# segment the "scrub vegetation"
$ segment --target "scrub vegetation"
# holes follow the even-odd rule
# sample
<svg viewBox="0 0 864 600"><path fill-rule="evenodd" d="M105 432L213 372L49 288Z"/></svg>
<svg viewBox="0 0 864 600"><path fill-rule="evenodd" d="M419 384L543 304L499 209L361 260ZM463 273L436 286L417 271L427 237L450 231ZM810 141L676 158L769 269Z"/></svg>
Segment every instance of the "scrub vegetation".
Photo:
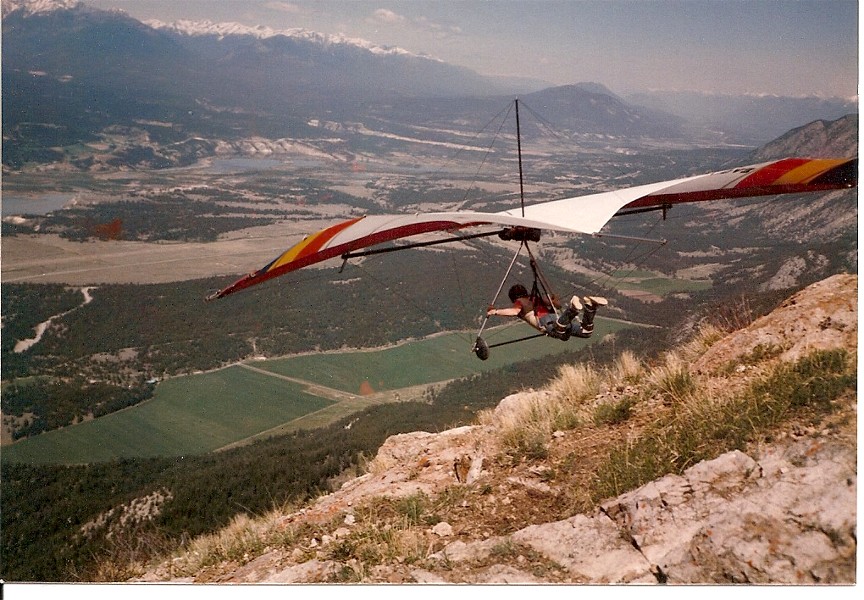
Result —
<svg viewBox="0 0 864 600"><path fill-rule="evenodd" d="M610 360L615 347L611 340L573 353L565 353L554 360L544 357L456 381L420 402L405 402L371 407L320 429L299 431L216 453L168 458L130 459L82 465L30 465L2 460L1 486L3 578L18 581L68 581L93 580L110 572L119 577L120 572L105 566L112 561L143 560L228 525L239 512L258 517L287 504L301 504L331 489L340 476L358 474L388 436L417 430L438 431L474 422L477 412L495 404L500 398L529 386L541 386L553 376L560 363ZM170 490L171 497L153 517L106 537L120 516L106 517L85 536L81 529L117 506L160 490ZM645 351L654 343L628 329L616 334L617 342Z"/></svg>
<svg viewBox="0 0 864 600"><path fill-rule="evenodd" d="M344 513L324 522L295 521L287 516L298 509L298 504L275 506L255 517L244 514L233 517L226 527L199 537L177 551L165 553L159 559L173 577L193 577L197 581L217 581L223 569L245 564L266 553L282 549L297 563L314 559L335 561L330 582L368 582L378 566L398 564L428 568L430 555L446 543L429 532L442 521L470 536L485 531L506 534L518 523L550 521L593 509L600 502L668 473L682 473L687 467L734 449L746 450L790 427L833 427L849 413L848 402L857 384L854 358L846 349L816 350L791 363L768 358L757 362L758 373L739 378L724 371L690 380L681 376L680 357L692 354L692 349L681 348L652 361L627 352L605 363L563 367L537 395L538 401L519 404L519 410L482 410L478 420L498 437L500 454L491 458L486 479L473 485L452 485L433 495L420 492L399 499L367 498L353 504L350 524L343 521ZM510 543L501 543L474 567L483 567L483 560L506 564L511 559L550 582L566 576L560 567ZM131 562L110 558L98 564L95 577L110 580L139 576L145 568L142 552ZM507 482L526 469L559 491L554 494L529 494L522 499ZM490 514L483 506L507 507L516 513L527 510L523 502L531 503L531 515ZM567 442L556 442L555 431L567 431ZM730 393L715 393L729 382Z"/></svg>

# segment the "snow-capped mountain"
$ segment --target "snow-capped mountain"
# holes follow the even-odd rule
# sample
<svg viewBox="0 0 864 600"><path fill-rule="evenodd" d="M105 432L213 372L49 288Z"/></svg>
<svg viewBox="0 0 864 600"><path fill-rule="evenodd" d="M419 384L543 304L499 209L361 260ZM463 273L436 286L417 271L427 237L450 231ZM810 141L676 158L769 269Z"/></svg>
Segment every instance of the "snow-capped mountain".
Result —
<svg viewBox="0 0 864 600"><path fill-rule="evenodd" d="M65 160L64 148L104 139L105 131L125 128L142 140L135 148L149 148L116 158L120 164L155 163L152 153L155 146L172 146L172 153L192 139L206 139L209 143L180 154L197 157L219 141L255 136L272 140L295 139L318 134L308 123L317 122L360 124L398 131L418 126L449 129L454 122L470 123L515 95L527 96L561 129L580 134L665 138L702 135L710 124L694 118L691 135L676 104L649 96L619 98L598 82L550 89L538 82L496 79L401 48L379 46L364 40L294 28L286 29L206 21L142 22L119 10L99 10L77 0L3 0L2 38L4 165ZM795 121L781 131L820 118L837 118L814 109L823 106L802 104ZM755 117L763 126L770 114Z"/></svg>
<svg viewBox="0 0 864 600"><path fill-rule="evenodd" d="M58 10L70 10L83 5L79 0L4 0L2 3L2 17L5 18L8 14L18 11L24 16L29 16L48 13Z"/></svg>
<svg viewBox="0 0 864 600"><path fill-rule="evenodd" d="M248 89L255 89L266 105L289 99L296 103L351 97L353 101L384 96L445 96L512 93L507 84L466 69L401 48L380 46L365 40L336 35L327 35L299 28L278 30L269 27L205 21L139 22L122 11L97 10L75 0L12 0L3 2L4 66L50 73L60 69L73 76L106 76L105 70L128 68L137 84L152 78L164 83L166 73L155 74L151 57L173 55L179 77L168 77L174 86L204 86L207 90L194 90L195 97L210 96L209 101L232 104L250 96ZM160 68L170 68L171 64L159 64ZM91 72L94 65L100 66L98 72Z"/></svg>
<svg viewBox="0 0 864 600"><path fill-rule="evenodd" d="M274 29L263 25L255 26L249 26L234 22L191 21L184 20L168 23L157 20L145 20L145 24L153 28L187 36L214 36L220 39L224 39L231 36L248 36L262 40L279 36L301 40L308 42L319 44L323 47L340 45L357 47L378 55L400 55L428 59L432 57L413 53L400 47L381 46L360 38L352 38L342 35L329 35L301 28L281 29Z"/></svg>
<svg viewBox="0 0 864 600"><path fill-rule="evenodd" d="M380 47L367 41L297 29L284 30L213 22L144 23L119 10L103 11L74 0L3 0L2 69L4 95L4 165L61 159L59 148L99 139L111 127L147 128L154 143L182 143L191 136L224 139L253 134L273 139L302 137L311 118L363 121L362 112L367 103L396 103L405 98L439 98L521 93L540 87L517 86L399 48ZM173 124L171 129L150 123Z"/></svg>

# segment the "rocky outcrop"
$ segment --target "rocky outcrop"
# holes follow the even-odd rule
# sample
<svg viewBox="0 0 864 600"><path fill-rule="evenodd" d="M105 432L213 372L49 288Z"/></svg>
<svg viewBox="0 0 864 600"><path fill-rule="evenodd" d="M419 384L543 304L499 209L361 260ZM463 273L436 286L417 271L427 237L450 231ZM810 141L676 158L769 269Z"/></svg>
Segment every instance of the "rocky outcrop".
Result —
<svg viewBox="0 0 864 600"><path fill-rule="evenodd" d="M568 510L560 505L574 496L567 489L581 484L572 475L589 469L586 459L607 438L631 439L640 425L631 420L615 428L551 432L547 440L548 458L539 460L514 459L502 452L502 432L495 429L526 408L539 411L553 400L551 391L526 392L507 397L482 424L436 433L417 432L393 436L386 441L366 473L295 513L278 515L269 527L279 541L259 554L206 569L190 577L167 563L140 579L150 581L265 583L307 583L349 581L400 583L644 583L689 584L700 583L855 584L857 540L857 400L852 391L833 401L837 408L821 420L786 421L747 446L692 465L679 474L669 474L616 497L597 502L592 510ZM811 350L841 348L854 355L857 350L857 277L840 274L794 295L774 312L714 343L691 367L692 376L711 378L711 391L767 367L752 365L757 354L782 362L795 361ZM647 423L659 408L650 394L644 396ZM375 520L401 506L404 512L397 520ZM617 391L636 398L639 390L628 385ZM599 394L594 403L608 402L605 394ZM423 501L433 507L423 513Z"/></svg>
<svg viewBox="0 0 864 600"><path fill-rule="evenodd" d="M497 562L502 547L514 546L523 554L532 552L566 572L551 581L577 583L774 583L855 583L857 470L853 428L852 438L831 439L814 435L790 436L785 442L769 447L757 459L737 450L694 466L681 475L669 475L602 504L593 514L577 514L567 519L525 527L510 534L477 541L452 540L420 566L392 565L377 567L373 581L428 583L549 583L531 569ZM224 582L309 583L332 580L340 565L335 561L316 558L294 564L281 551L273 551L220 579ZM348 512L361 491L374 495L384 492L406 493L409 489L383 475L364 477L322 501L301 518L334 514L336 507ZM420 452L444 471L449 453ZM432 529L438 537L453 539L452 527L441 522ZM350 533L348 525L320 543L325 544ZM456 435L448 431L441 435L452 440L470 433L464 430Z"/></svg>
<svg viewBox="0 0 864 600"><path fill-rule="evenodd" d="M857 351L857 276L841 274L824 279L793 295L768 315L762 317L745 327L732 333L712 346L694 365L694 370L705 372L715 370L746 354L750 354L759 347L765 350L775 348L781 352L783 360L792 361L815 349L844 348Z"/></svg>
<svg viewBox="0 0 864 600"><path fill-rule="evenodd" d="M589 583L838 583L855 581L857 472L854 446L805 437L770 448L758 461L737 450L690 468L682 476L670 475L605 503L595 513L524 528L507 537L509 541L524 545L567 569L573 581ZM488 557L493 547L486 541L467 544L457 540L432 557L442 563L466 562Z"/></svg>

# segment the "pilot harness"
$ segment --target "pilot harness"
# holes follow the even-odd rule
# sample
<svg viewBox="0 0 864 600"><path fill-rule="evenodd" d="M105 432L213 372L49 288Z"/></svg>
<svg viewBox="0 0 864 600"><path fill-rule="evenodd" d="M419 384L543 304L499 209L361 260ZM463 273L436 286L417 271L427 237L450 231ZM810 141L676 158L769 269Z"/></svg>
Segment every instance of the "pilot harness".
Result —
<svg viewBox="0 0 864 600"><path fill-rule="evenodd" d="M535 307L535 314L538 318L546 314L555 313L556 319L559 317L557 296L553 293L530 248L527 241L537 241L541 231L529 228L515 227L502 231L500 235L501 239L520 241L520 245L510 263L490 305L494 306L498 299L515 264L523 249L527 251L533 276L533 281L529 296ZM490 348L501 346L549 335L543 332L512 340L489 344L481 337L490 318L486 314L479 331L472 350L481 360L487 360Z"/></svg>

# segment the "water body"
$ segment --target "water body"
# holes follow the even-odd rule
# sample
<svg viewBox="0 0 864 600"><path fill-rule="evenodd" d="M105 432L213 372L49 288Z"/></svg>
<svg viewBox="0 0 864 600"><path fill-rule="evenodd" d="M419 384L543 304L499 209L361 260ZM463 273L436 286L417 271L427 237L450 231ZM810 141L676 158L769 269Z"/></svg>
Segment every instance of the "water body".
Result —
<svg viewBox="0 0 864 600"><path fill-rule="evenodd" d="M75 199L75 193L65 193L56 192L36 195L19 195L3 193L2 198L2 217L17 215L43 215L63 208Z"/></svg>

